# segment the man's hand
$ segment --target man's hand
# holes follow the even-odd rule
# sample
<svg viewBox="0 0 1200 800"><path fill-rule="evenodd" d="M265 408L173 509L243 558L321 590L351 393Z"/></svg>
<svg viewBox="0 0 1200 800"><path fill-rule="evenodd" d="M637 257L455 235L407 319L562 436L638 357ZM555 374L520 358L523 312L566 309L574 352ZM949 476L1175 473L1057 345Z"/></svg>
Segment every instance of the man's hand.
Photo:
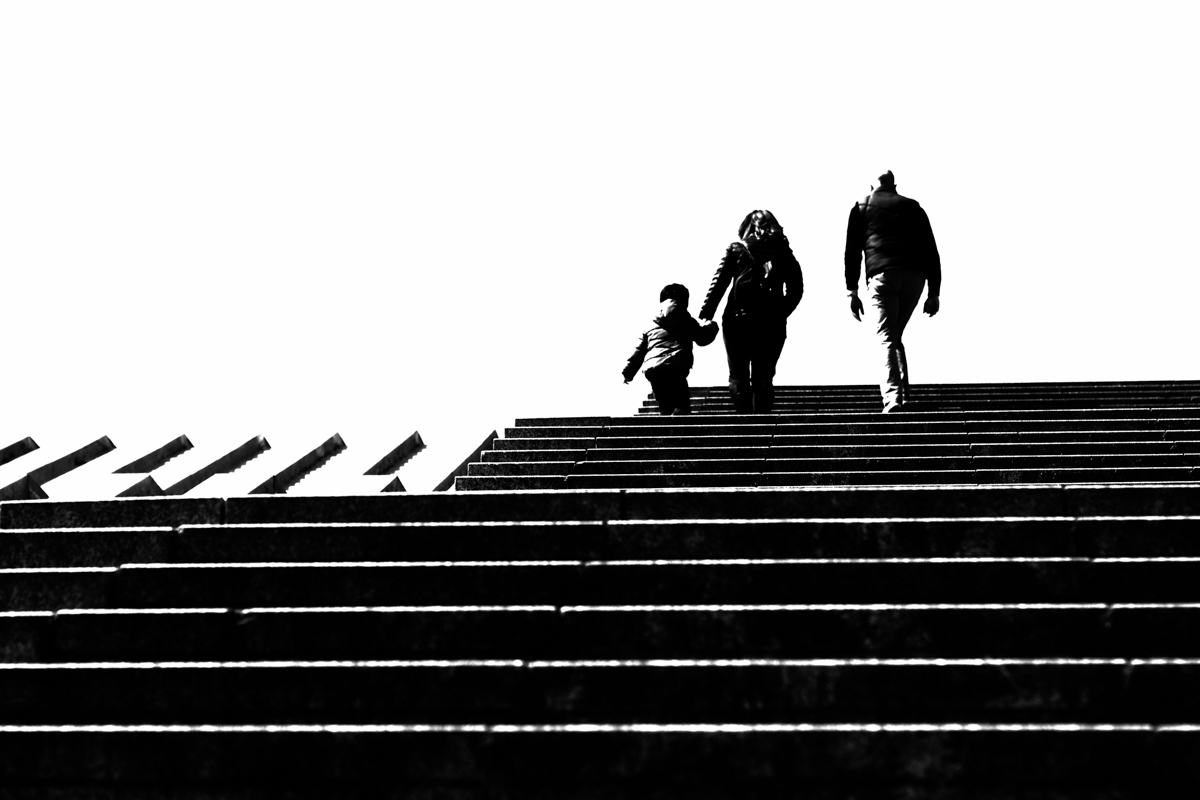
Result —
<svg viewBox="0 0 1200 800"><path fill-rule="evenodd" d="M937 314L940 307L940 301L938 296L928 296L923 307L923 312L927 315L931 317Z"/></svg>
<svg viewBox="0 0 1200 800"><path fill-rule="evenodd" d="M864 312L864 306L856 291L850 292L850 309L852 314L857 321L861 321L862 315Z"/></svg>

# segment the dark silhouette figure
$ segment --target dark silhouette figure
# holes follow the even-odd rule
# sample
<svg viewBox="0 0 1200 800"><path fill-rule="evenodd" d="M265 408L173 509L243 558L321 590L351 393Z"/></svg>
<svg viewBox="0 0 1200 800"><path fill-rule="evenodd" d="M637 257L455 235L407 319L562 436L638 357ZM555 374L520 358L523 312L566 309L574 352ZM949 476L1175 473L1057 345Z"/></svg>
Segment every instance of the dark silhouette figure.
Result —
<svg viewBox="0 0 1200 800"><path fill-rule="evenodd" d="M864 255L868 296L885 364L880 385L885 413L897 411L909 400L909 375L902 335L927 281L929 289L923 312L932 317L938 312L940 305L941 268L940 259L928 217L917 201L897 194L893 173L889 170L878 178L881 186L851 209L847 229L845 253L845 274L852 315L859 321L865 309L858 295L860 258Z"/></svg>
<svg viewBox="0 0 1200 800"><path fill-rule="evenodd" d="M715 339L718 329L715 322L698 323L687 311L689 296L687 288L679 284L670 284L660 291L660 308L650 328L643 332L623 371L625 383L629 383L641 367L651 386L661 414L690 414L690 399L687 377L693 364L693 342L704 347Z"/></svg>
<svg viewBox="0 0 1200 800"><path fill-rule="evenodd" d="M721 319L729 369L729 384L735 411L739 413L766 413L772 411L774 395L773 380L786 336L786 320L800 302L803 292L802 271L778 222L770 211L756 209L744 219L738 230L739 239L729 246L712 280L699 314L700 320L711 320L727 288L730 293Z"/></svg>

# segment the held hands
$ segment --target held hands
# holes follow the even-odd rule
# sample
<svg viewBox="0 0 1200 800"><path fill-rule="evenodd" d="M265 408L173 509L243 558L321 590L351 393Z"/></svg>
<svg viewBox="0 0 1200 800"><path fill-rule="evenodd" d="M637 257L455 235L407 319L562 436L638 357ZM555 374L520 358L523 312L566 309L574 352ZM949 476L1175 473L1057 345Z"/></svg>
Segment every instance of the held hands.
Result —
<svg viewBox="0 0 1200 800"><path fill-rule="evenodd" d="M850 291L850 310L856 321L861 321L862 315L864 312L864 306L856 291Z"/></svg>
<svg viewBox="0 0 1200 800"><path fill-rule="evenodd" d="M928 296L923 307L923 313L931 317L938 313L940 306L940 301L938 296Z"/></svg>

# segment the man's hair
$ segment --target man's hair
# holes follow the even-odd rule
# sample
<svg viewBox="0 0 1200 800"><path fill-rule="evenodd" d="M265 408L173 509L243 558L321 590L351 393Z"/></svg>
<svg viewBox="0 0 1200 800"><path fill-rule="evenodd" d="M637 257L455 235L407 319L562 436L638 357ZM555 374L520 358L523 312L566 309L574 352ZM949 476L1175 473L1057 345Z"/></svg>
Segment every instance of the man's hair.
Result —
<svg viewBox="0 0 1200 800"><path fill-rule="evenodd" d="M895 179L891 170L887 170L886 172L878 176L878 180L881 186L895 186Z"/></svg>
<svg viewBox="0 0 1200 800"><path fill-rule="evenodd" d="M686 307L690 296L687 288L680 284L670 284L661 289L659 301L662 302L670 299L680 303Z"/></svg>
<svg viewBox="0 0 1200 800"><path fill-rule="evenodd" d="M760 210L751 211L744 219L738 229L738 235L740 239L745 239L747 234L757 221L762 227L783 230L770 210Z"/></svg>

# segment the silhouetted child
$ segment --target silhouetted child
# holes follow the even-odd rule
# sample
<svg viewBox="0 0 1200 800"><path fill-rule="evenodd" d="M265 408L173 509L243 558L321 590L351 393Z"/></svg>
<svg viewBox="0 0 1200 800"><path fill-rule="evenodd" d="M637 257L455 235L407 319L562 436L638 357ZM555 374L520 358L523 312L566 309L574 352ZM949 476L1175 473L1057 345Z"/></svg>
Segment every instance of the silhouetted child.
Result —
<svg viewBox="0 0 1200 800"><path fill-rule="evenodd" d="M687 288L679 284L670 284L660 291L660 307L651 327L641 334L638 344L623 371L625 383L629 383L641 367L651 386L661 414L690 414L690 401L687 377L693 364L693 342L703 347L714 340L718 331L718 325L712 319L701 324L687 312L689 293Z"/></svg>

